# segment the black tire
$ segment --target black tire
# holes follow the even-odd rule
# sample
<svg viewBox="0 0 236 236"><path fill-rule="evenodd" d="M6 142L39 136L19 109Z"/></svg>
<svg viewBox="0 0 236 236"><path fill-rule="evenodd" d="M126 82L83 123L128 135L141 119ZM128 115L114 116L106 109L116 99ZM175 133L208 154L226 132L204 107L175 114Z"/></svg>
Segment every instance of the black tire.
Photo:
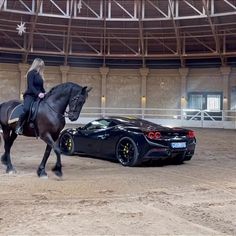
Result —
<svg viewBox="0 0 236 236"><path fill-rule="evenodd" d="M122 137L118 142L116 148L116 157L119 162L124 166L135 167L133 166L138 166L141 162L141 158L139 158L139 154L137 146L133 139L132 139L128 137Z"/></svg>
<svg viewBox="0 0 236 236"><path fill-rule="evenodd" d="M183 163L185 159L185 153L180 153L182 154L178 154L174 157L173 162L174 164L178 165L183 164Z"/></svg>
<svg viewBox="0 0 236 236"><path fill-rule="evenodd" d="M184 161L188 161L192 159L193 155L189 155L191 156L185 156Z"/></svg>
<svg viewBox="0 0 236 236"><path fill-rule="evenodd" d="M67 155L73 155L74 153L74 145L75 147L73 137L70 133L66 132L62 134L59 139L59 146L62 153L62 154Z"/></svg>

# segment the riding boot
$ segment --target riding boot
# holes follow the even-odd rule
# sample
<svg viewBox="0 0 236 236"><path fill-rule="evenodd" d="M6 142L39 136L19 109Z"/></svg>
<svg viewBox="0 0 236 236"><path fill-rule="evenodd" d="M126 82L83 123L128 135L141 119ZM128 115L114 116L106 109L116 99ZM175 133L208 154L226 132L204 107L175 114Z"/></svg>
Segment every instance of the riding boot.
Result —
<svg viewBox="0 0 236 236"><path fill-rule="evenodd" d="M25 122L25 118L26 114L24 113L22 113L19 118L15 131L16 134L18 135L22 135L23 133L23 126Z"/></svg>

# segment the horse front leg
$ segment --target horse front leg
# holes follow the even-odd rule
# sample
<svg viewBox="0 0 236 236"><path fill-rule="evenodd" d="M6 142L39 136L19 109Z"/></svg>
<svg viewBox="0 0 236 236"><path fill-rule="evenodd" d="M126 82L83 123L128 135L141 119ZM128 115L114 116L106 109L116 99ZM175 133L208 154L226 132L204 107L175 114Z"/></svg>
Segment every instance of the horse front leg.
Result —
<svg viewBox="0 0 236 236"><path fill-rule="evenodd" d="M43 158L38 168L37 173L38 177L43 178L47 178L47 174L45 170L45 167L49 156L52 149L52 147L51 146L47 144Z"/></svg>
<svg viewBox="0 0 236 236"><path fill-rule="evenodd" d="M61 157L61 153L59 148L57 146L54 150L55 154L56 152L57 160L55 165L52 169L52 170L55 174L56 176L61 177L63 176L62 170Z"/></svg>
<svg viewBox="0 0 236 236"><path fill-rule="evenodd" d="M52 169L52 170L58 177L62 177L63 173L62 172L61 155L61 152L56 142L55 143L51 135L49 134L48 133L45 137L41 137L54 151L57 157L57 160L55 165Z"/></svg>
<svg viewBox="0 0 236 236"><path fill-rule="evenodd" d="M16 171L11 162L10 151L13 143L17 136L17 134L13 131L4 127L2 127L3 131L4 147L5 151L3 155L1 156L1 160L2 164L6 165L7 166L6 171L6 173L12 174L10 173L16 173Z"/></svg>

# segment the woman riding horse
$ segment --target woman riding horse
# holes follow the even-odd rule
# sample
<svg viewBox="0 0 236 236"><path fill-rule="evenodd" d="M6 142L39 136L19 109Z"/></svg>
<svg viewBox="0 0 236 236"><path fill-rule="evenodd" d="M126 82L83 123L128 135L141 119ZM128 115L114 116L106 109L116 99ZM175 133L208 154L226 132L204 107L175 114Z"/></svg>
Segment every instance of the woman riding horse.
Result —
<svg viewBox="0 0 236 236"><path fill-rule="evenodd" d="M67 116L71 121L77 120L80 114L82 108L88 96L88 92L91 90L71 82L57 85L49 91L39 105L38 111L35 120L35 124L37 128L39 137L47 144L42 160L37 170L37 175L40 177L47 177L45 167L51 151L53 149L57 157L55 166L51 169L58 177L62 176L61 153L57 142L59 135L65 124L65 113L67 106L69 109ZM9 117L14 108L20 104L20 101L12 100L0 104L0 123L3 132L4 148L5 151L1 157L1 162L7 167L5 172L9 173L16 172L11 162L10 150L17 136L15 132L15 123L8 124ZM27 124L24 127L23 134L31 137L35 137L35 133L33 128Z"/></svg>
<svg viewBox="0 0 236 236"><path fill-rule="evenodd" d="M27 89L23 95L24 99L23 105L24 105L23 109L23 113L20 116L15 130L16 134L21 135L23 134L23 126L25 122L24 122L28 115L30 110L31 104L38 98L42 99L45 96L44 81L43 73L45 65L43 60L39 58L35 58L31 66L26 75L27 79Z"/></svg>

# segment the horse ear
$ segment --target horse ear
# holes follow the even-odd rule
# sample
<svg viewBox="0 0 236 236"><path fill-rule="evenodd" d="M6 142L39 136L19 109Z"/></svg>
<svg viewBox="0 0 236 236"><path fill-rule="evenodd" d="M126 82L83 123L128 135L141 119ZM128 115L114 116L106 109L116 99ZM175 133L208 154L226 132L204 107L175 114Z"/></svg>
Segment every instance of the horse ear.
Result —
<svg viewBox="0 0 236 236"><path fill-rule="evenodd" d="M89 88L86 86L82 88L82 92L80 93L84 94L90 92L92 89L92 87L89 87Z"/></svg>
<svg viewBox="0 0 236 236"><path fill-rule="evenodd" d="M86 86L82 88L81 94L85 94L86 90L87 90L87 86Z"/></svg>
<svg viewBox="0 0 236 236"><path fill-rule="evenodd" d="M92 87L88 87L86 91L87 91L88 94L93 88L94 87Z"/></svg>

